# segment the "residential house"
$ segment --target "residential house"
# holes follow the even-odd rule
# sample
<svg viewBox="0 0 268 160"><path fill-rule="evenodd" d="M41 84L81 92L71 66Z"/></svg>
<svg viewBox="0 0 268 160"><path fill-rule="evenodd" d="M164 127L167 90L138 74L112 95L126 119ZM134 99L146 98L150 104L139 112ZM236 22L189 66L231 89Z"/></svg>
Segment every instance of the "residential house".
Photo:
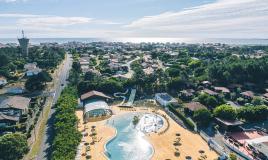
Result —
<svg viewBox="0 0 268 160"><path fill-rule="evenodd" d="M42 71L42 68L41 70L38 66L37 68L37 63L33 62L34 63L28 63L24 65L24 69L26 70L26 76L31 76L36 75Z"/></svg>
<svg viewBox="0 0 268 160"><path fill-rule="evenodd" d="M201 83L204 87L208 88L211 87L212 83L209 81L202 81Z"/></svg>
<svg viewBox="0 0 268 160"><path fill-rule="evenodd" d="M83 66L87 66L91 63L89 63L90 58L88 57L83 57L79 59L79 62L81 67Z"/></svg>
<svg viewBox="0 0 268 160"><path fill-rule="evenodd" d="M241 121L235 120L227 120L219 118L214 118L216 119L216 123L222 128L226 131L234 131L240 129L239 127L243 124Z"/></svg>
<svg viewBox="0 0 268 160"><path fill-rule="evenodd" d="M31 99L29 98L18 96L12 96L8 97L3 97L1 98L0 107L0 112L6 115L11 116L19 117L24 114L27 114L28 112L28 108L30 104Z"/></svg>
<svg viewBox="0 0 268 160"><path fill-rule="evenodd" d="M246 99L251 100L254 98L254 93L251 91L247 91L240 93L241 96Z"/></svg>
<svg viewBox="0 0 268 160"><path fill-rule="evenodd" d="M218 93L213 91L209 89L205 89L200 92L205 93L211 96L217 96L218 94Z"/></svg>
<svg viewBox="0 0 268 160"><path fill-rule="evenodd" d="M185 112L189 114L189 115L193 115L195 111L202 109L206 109L206 107L202 104L199 102L189 102L191 103L186 103L183 105Z"/></svg>
<svg viewBox="0 0 268 160"><path fill-rule="evenodd" d="M188 90L183 90L179 92L179 96L181 99L188 100L192 99L194 95L195 91L192 89L186 89Z"/></svg>
<svg viewBox="0 0 268 160"><path fill-rule="evenodd" d="M226 96L230 96L230 92L231 93L229 89L225 87L214 87L214 89L217 93L221 93L225 95Z"/></svg>

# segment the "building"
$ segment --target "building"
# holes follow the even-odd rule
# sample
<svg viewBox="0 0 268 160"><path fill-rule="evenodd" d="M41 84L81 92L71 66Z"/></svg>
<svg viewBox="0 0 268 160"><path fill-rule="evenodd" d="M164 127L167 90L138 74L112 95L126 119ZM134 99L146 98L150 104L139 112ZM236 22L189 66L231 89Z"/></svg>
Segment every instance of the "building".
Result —
<svg viewBox="0 0 268 160"><path fill-rule="evenodd" d="M181 99L186 100L191 100L189 99L193 98L195 91L192 89L186 89L188 90L183 90L179 92L179 95Z"/></svg>
<svg viewBox="0 0 268 160"><path fill-rule="evenodd" d="M155 99L158 103L164 107L167 107L169 105L177 105L178 103L178 101L167 93L156 93L155 95Z"/></svg>
<svg viewBox="0 0 268 160"><path fill-rule="evenodd" d="M206 89L202 90L202 93L205 93L211 96L217 96L218 94L218 93L213 91L209 89Z"/></svg>
<svg viewBox="0 0 268 160"><path fill-rule="evenodd" d="M26 76L31 76L36 75L42 71L42 68L41 70L38 66L37 68L37 63L33 62L34 63L28 63L24 65L24 69L26 70Z"/></svg>
<svg viewBox="0 0 268 160"><path fill-rule="evenodd" d="M7 84L7 79L5 77L1 76L0 77L0 86L3 86Z"/></svg>
<svg viewBox="0 0 268 160"><path fill-rule="evenodd" d="M206 109L206 107L202 104L198 102L189 102L191 103L186 103L182 106L184 106L184 110L187 111L185 112L191 115L193 115L195 111L202 109Z"/></svg>
<svg viewBox="0 0 268 160"><path fill-rule="evenodd" d="M30 104L31 99L29 98L18 96L12 96L10 97L1 97L0 104L0 112L6 115L10 116L19 117L24 114L27 114L28 112L28 108Z"/></svg>
<svg viewBox="0 0 268 160"><path fill-rule="evenodd" d="M250 129L246 129L248 130L244 130L235 132L227 133L225 137L224 138L224 144L233 151L235 152L244 158L248 160L267 160L268 158L268 134L260 130Z"/></svg>
<svg viewBox="0 0 268 160"><path fill-rule="evenodd" d="M241 121L235 120L227 120L219 118L214 118L216 119L216 123L222 128L226 131L233 131L241 129L239 128L243 123Z"/></svg>
<svg viewBox="0 0 268 160"><path fill-rule="evenodd" d="M112 112L110 108L106 102L112 98L108 96L101 92L95 91L91 91L81 95L80 99L82 103L84 114L84 120L85 122L101 120L110 117L112 114Z"/></svg>
<svg viewBox="0 0 268 160"><path fill-rule="evenodd" d="M268 100L268 92L264 94L263 95L264 99Z"/></svg>
<svg viewBox="0 0 268 160"><path fill-rule="evenodd" d="M22 56L28 57L28 51L29 43L29 39L24 36L24 31L22 31L22 38L18 39L20 45L21 51Z"/></svg>
<svg viewBox="0 0 268 160"><path fill-rule="evenodd" d="M247 91L240 93L242 97L246 99L251 100L254 98L254 93L251 91Z"/></svg>
<svg viewBox="0 0 268 160"><path fill-rule="evenodd" d="M212 83L209 81L202 81L201 84L205 87L211 87Z"/></svg>
<svg viewBox="0 0 268 160"><path fill-rule="evenodd" d="M21 94L25 92L25 89L23 85L17 84L18 85L14 85L7 87L7 92L5 93L14 94Z"/></svg>
<svg viewBox="0 0 268 160"><path fill-rule="evenodd" d="M0 127L3 127L12 126L16 124L17 124L18 120L19 122L19 117L9 116L4 114L0 112Z"/></svg>
<svg viewBox="0 0 268 160"><path fill-rule="evenodd" d="M214 87L214 90L219 93L228 94L230 94L230 90L228 88L224 87Z"/></svg>

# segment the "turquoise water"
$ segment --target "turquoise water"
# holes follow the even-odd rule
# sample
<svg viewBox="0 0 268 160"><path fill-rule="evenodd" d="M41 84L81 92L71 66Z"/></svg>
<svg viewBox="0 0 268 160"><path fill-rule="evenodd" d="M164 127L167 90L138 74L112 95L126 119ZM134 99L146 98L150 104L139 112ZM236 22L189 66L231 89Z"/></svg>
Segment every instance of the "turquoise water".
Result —
<svg viewBox="0 0 268 160"><path fill-rule="evenodd" d="M109 141L106 145L106 151L108 156L110 160L149 160L151 157L154 151L152 145L144 138L144 134L136 129L134 127L132 123L133 116L137 113L130 113L132 114L128 114L117 117L114 118L109 120L109 124L113 126L117 131L117 133L116 137Z"/></svg>

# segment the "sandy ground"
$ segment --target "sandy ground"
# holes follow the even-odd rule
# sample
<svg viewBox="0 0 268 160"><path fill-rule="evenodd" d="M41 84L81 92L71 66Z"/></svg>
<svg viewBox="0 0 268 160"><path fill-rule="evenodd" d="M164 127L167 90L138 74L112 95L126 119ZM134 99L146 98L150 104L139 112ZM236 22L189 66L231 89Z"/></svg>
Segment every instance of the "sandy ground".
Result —
<svg viewBox="0 0 268 160"><path fill-rule="evenodd" d="M170 126L169 128L164 134L160 135L153 133L155 134L150 134L148 137L149 142L154 146L155 153L152 159L155 160L161 160L172 159L170 160L179 159L184 160L186 156L190 156L194 159L192 160L197 160L201 155L198 150L202 150L205 151L205 155L206 155L208 160L212 160L218 157L217 153L215 151L211 150L210 149L206 142L202 139L200 135L191 132L183 128L175 122L175 121L168 117ZM180 133L180 135L181 141L180 139L181 146L175 147L173 144L176 139L177 138L176 133ZM178 148L181 156L177 157L175 156L175 148ZM160 113L166 115L163 111L160 111Z"/></svg>
<svg viewBox="0 0 268 160"><path fill-rule="evenodd" d="M115 129L107 125L106 124L106 120L101 121L97 122L89 122L85 124L83 124L83 118L82 120L83 111L76 111L76 114L79 119L80 123L79 124L79 131L83 132L84 128L87 128L85 132L88 133L89 136L91 132L91 126L96 126L97 137L97 141L94 145L90 145L91 151L90 149L90 153L92 157L91 159L94 160L106 160L106 158L104 154L105 149L104 147L105 145L116 133ZM88 136L84 137L83 137L82 141L83 140L86 142L91 143L92 141L92 137ZM86 152L86 148L84 144L83 146L82 153L84 153ZM86 159L85 156L81 156L81 160L85 160Z"/></svg>
<svg viewBox="0 0 268 160"><path fill-rule="evenodd" d="M210 149L206 142L197 134L191 132L183 128L174 121L162 111L158 111L161 115L165 115L169 118L169 122L165 122L163 128L159 130L159 132L163 131L168 126L167 123L169 123L169 127L167 131L162 134L154 133L150 133L147 137L148 141L153 145L155 151L152 160L173 160L178 159L184 160L186 156L192 156L193 160L197 160L201 155L198 150L204 150L208 160L212 160L218 157L217 153ZM95 124L97 131L97 140L101 141L91 146L91 154L93 160L105 160L104 151L105 151L104 147L107 142L114 136L116 132L115 129L106 125L106 120L98 122L90 122L86 124L87 128L86 132L90 134L91 126ZM139 107L134 109L121 109L117 107L113 107L114 117L125 113L134 112L152 112L152 109L143 108ZM80 120L79 129L81 132L84 128L82 117L82 111L77 111L76 113ZM177 137L175 133L180 133L180 141L181 145L176 147L173 144ZM181 156L177 157L175 156L175 147L179 150ZM84 137L85 142L91 142L93 138L89 137ZM82 153L85 153L85 147L83 146ZM84 160L86 156L82 156L82 160Z"/></svg>

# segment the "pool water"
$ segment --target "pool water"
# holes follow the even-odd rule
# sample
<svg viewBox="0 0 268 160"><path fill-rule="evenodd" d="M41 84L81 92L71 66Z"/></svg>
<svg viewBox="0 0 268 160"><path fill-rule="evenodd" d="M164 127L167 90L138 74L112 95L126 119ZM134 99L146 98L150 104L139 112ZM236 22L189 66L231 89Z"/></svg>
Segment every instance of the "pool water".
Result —
<svg viewBox="0 0 268 160"><path fill-rule="evenodd" d="M142 119L143 118L143 114L135 113L129 113L131 114L126 114L121 116L115 117L109 120L108 124L109 124L114 127L117 131L117 135L106 144L106 154L109 158L111 160L149 160L153 154L154 151L152 145L146 140L144 136L145 136L143 132L136 128L132 123L133 118L136 114L137 115Z"/></svg>

